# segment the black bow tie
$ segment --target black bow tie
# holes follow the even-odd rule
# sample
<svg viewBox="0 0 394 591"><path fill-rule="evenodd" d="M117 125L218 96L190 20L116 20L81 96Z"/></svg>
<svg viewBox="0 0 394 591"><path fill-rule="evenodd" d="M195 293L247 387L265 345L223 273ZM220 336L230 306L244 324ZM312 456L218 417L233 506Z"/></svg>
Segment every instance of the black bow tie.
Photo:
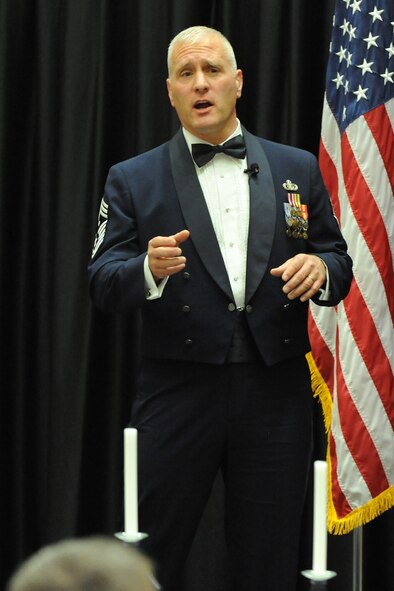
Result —
<svg viewBox="0 0 394 591"><path fill-rule="evenodd" d="M221 145L213 145L202 143L192 144L192 155L195 162L200 167L207 163L218 153L224 153L233 157L243 159L247 153L242 135L235 136L237 137L232 138Z"/></svg>

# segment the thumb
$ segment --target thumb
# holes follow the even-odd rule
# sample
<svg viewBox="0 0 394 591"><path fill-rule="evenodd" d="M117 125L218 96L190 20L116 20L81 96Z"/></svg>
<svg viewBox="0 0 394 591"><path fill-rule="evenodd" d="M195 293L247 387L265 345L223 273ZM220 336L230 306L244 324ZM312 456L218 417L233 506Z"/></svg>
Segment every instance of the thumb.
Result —
<svg viewBox="0 0 394 591"><path fill-rule="evenodd" d="M173 235L173 237L176 241L178 245L179 244L183 242L189 238L190 234L191 233L187 230L185 229Z"/></svg>
<svg viewBox="0 0 394 591"><path fill-rule="evenodd" d="M270 274L277 277L281 277L284 271L284 265L282 265L276 268L272 268L270 271Z"/></svg>

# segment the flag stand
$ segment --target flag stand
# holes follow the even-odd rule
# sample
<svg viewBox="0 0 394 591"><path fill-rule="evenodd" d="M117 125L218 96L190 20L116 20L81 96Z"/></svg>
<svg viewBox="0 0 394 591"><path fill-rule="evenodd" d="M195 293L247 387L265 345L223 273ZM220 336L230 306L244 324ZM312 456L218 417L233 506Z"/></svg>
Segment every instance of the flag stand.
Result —
<svg viewBox="0 0 394 591"><path fill-rule="evenodd" d="M353 529L353 591L363 591L363 530L361 526Z"/></svg>

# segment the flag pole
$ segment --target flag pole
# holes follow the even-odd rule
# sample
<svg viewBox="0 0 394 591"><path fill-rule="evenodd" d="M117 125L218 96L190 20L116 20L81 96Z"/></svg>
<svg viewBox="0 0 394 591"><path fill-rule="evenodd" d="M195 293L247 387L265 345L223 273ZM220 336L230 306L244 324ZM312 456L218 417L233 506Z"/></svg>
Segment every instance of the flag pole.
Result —
<svg viewBox="0 0 394 591"><path fill-rule="evenodd" d="M363 591L363 531L362 526L353 529L353 591Z"/></svg>

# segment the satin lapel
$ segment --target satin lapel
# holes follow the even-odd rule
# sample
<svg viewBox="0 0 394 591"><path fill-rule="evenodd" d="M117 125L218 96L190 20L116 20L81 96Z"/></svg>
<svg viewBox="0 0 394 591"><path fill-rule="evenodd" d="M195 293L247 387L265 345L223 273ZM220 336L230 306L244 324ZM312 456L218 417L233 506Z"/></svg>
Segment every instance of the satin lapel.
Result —
<svg viewBox="0 0 394 591"><path fill-rule="evenodd" d="M259 167L259 173L250 177L250 215L248 245L246 286L245 303L249 302L267 270L267 265L271 252L276 220L276 203L274 186L269 164L264 151L258 139L243 128L243 133L247 150L247 157L248 167L253 163L257 163Z"/></svg>
<svg viewBox="0 0 394 591"><path fill-rule="evenodd" d="M181 129L169 143L171 165L175 185L187 228L190 232L190 237L203 263L213 279L225 292L232 301L234 299L228 277L205 200L196 174L194 165Z"/></svg>

